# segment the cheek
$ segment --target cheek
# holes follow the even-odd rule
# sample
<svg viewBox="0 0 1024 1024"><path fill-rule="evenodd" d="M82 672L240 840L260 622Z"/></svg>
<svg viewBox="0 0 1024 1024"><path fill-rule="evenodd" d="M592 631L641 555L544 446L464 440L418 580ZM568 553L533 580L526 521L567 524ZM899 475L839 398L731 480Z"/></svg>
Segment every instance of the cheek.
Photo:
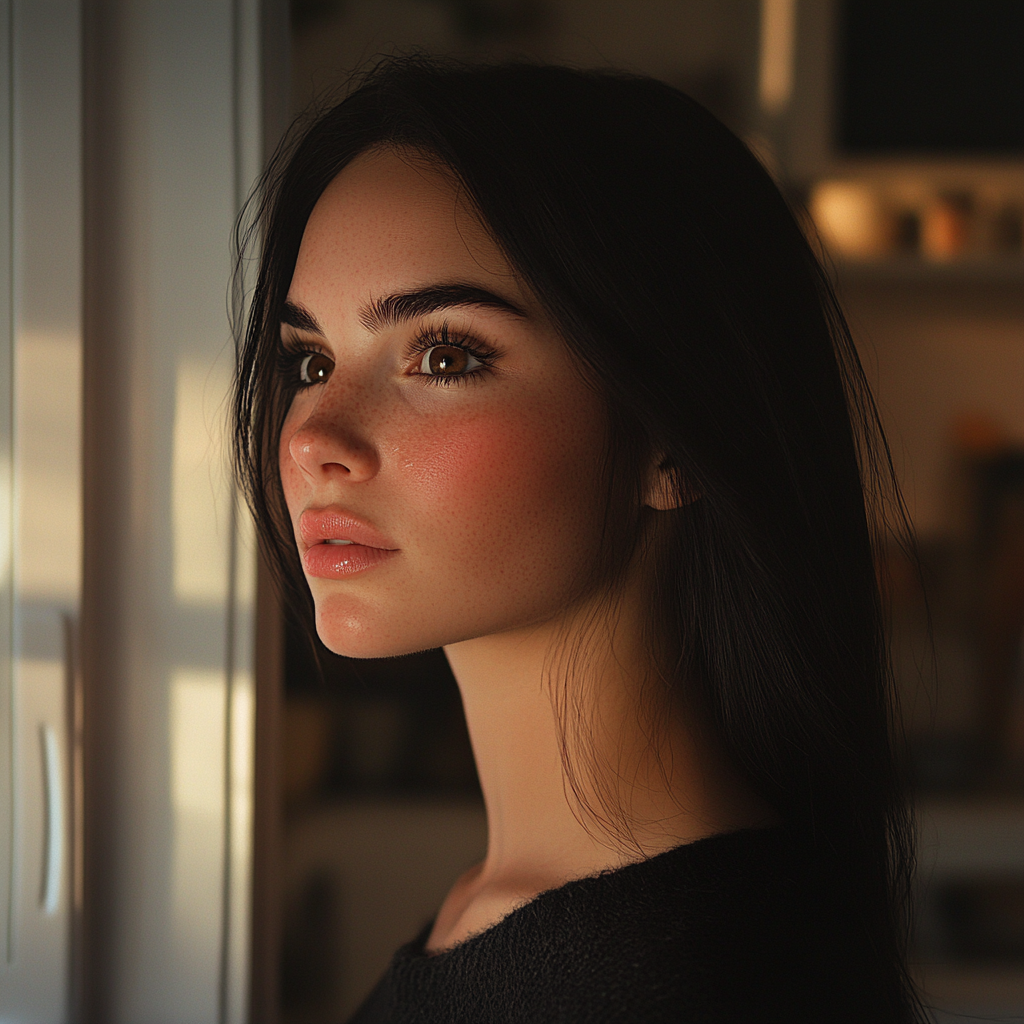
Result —
<svg viewBox="0 0 1024 1024"><path fill-rule="evenodd" d="M414 475L424 519L459 546L460 554L472 561L473 552L480 552L494 570L495 557L522 564L536 558L550 559L549 547L566 548L566 530L571 529L575 540L588 542L587 521L596 520L602 433L589 410L577 410L582 415L552 415L547 404L541 407L521 406L514 409L490 410L485 414L452 418L436 425L429 435L411 440L404 453L404 470Z"/></svg>

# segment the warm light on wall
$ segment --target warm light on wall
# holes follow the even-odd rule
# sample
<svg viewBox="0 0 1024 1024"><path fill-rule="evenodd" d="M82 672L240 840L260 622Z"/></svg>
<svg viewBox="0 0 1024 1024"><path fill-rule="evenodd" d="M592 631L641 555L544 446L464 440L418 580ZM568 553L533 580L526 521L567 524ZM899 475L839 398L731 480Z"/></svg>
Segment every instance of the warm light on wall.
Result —
<svg viewBox="0 0 1024 1024"><path fill-rule="evenodd" d="M180 601L221 604L226 598L228 575L228 537L231 511L230 484L223 451L226 427L223 421L229 378L224 366L209 359L182 358L177 367L173 437L172 476L173 580L175 598Z"/></svg>
<svg viewBox="0 0 1024 1024"><path fill-rule="evenodd" d="M791 97L793 85L793 62L796 8L795 0L761 0L761 24L759 78L759 97L762 108L769 114L780 114L785 110Z"/></svg>
<svg viewBox="0 0 1024 1024"><path fill-rule="evenodd" d="M23 598L74 600L77 596L82 527L79 486L75 467L79 441L78 407L66 401L67 392L80 390L79 343L77 337L58 333L25 332L18 342L15 371L16 389L15 402L21 416L15 470L23 507L31 508L32 514L18 517L15 536L20 590Z"/></svg>
<svg viewBox="0 0 1024 1024"><path fill-rule="evenodd" d="M0 452L0 523L2 527L0 531L0 588L7 588L10 584L12 544L13 485L11 460L7 452Z"/></svg>
<svg viewBox="0 0 1024 1024"><path fill-rule="evenodd" d="M216 817L221 813L224 795L223 782L224 759L223 746L225 702L223 674L219 671L187 670L173 673L171 683L171 727L170 731L172 798L175 811L206 813Z"/></svg>

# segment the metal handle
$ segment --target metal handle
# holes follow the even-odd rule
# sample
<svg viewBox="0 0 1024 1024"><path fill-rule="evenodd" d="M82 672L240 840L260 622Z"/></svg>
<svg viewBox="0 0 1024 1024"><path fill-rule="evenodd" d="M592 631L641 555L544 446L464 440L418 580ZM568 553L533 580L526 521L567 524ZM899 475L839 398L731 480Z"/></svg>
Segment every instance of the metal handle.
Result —
<svg viewBox="0 0 1024 1024"><path fill-rule="evenodd" d="M43 881L40 903L43 910L48 914L56 914L60 898L64 835L64 805L59 745L55 731L50 724L42 723L40 729L43 757L43 771L45 802L45 834L43 868Z"/></svg>

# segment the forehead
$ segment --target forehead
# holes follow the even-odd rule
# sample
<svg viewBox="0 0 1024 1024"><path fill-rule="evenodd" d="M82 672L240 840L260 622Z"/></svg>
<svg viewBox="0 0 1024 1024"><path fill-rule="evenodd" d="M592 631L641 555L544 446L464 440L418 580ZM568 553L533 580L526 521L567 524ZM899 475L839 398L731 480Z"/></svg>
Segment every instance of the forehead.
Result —
<svg viewBox="0 0 1024 1024"><path fill-rule="evenodd" d="M305 229L288 298L330 316L329 307L365 302L369 298L433 284L455 281L478 283L481 287L498 286L511 297L525 298L509 265L452 174L416 151L384 149L362 153L332 181L314 208Z"/></svg>

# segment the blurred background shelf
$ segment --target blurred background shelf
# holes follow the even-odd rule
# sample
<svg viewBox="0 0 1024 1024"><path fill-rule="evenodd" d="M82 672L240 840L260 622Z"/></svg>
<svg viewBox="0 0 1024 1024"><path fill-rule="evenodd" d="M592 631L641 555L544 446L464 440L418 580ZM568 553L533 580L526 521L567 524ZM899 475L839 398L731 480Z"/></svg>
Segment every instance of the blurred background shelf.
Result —
<svg viewBox="0 0 1024 1024"><path fill-rule="evenodd" d="M1024 1016L1024 973L1017 969L1002 967L958 967L939 965L918 968L914 971L915 977L933 1009L935 1024L1018 1024Z"/></svg>
<svg viewBox="0 0 1024 1024"><path fill-rule="evenodd" d="M927 883L952 879L986 877L1019 877L1024 881L1024 797L962 797L921 800L917 808L919 838L918 861L918 876Z"/></svg>
<svg viewBox="0 0 1024 1024"><path fill-rule="evenodd" d="M451 796L384 796L342 799L309 807L293 816L286 840L283 885L285 904L281 990L283 1018L290 1022L344 1021L352 1014L384 971L397 947L412 940L434 915L455 878L483 858L486 847L486 823L482 803L474 798Z"/></svg>
<svg viewBox="0 0 1024 1024"><path fill-rule="evenodd" d="M915 282L999 284L1024 287L1024 257L962 259L946 263L932 262L911 256L889 258L882 260L836 260L834 267L839 280L859 283L882 282Z"/></svg>
<svg viewBox="0 0 1024 1024"><path fill-rule="evenodd" d="M1020 965L1024 949L1024 798L1008 796L962 796L921 800L917 808L919 837L913 970L929 1004L935 1008L937 1024L976 1018L999 1022L1024 1020L1024 968Z"/></svg>

